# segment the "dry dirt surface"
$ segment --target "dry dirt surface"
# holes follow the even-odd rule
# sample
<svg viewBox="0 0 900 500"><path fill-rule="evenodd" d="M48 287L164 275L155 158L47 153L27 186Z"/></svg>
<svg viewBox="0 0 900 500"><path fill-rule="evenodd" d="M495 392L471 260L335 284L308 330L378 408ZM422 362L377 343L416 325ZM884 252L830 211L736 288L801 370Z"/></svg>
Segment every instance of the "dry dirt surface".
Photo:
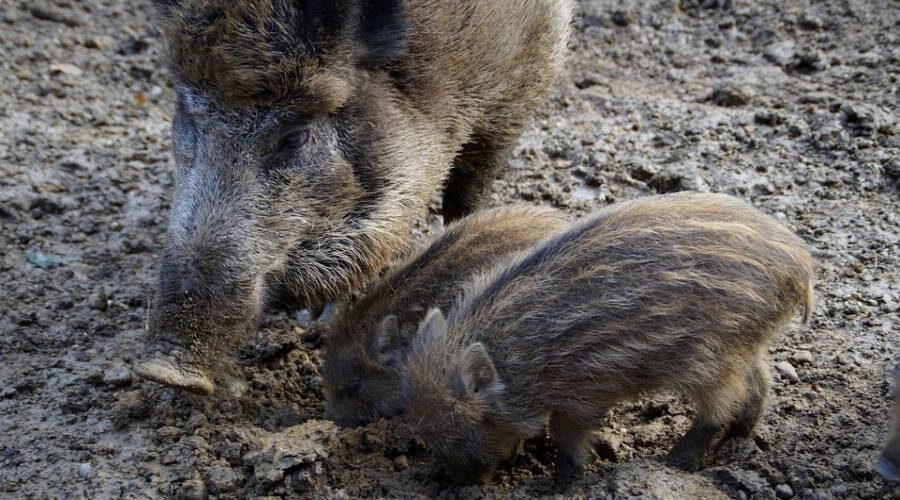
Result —
<svg viewBox="0 0 900 500"><path fill-rule="evenodd" d="M795 324L770 347L775 382L771 398L755 439L721 446L699 473L682 473L661 464L666 450L687 427L693 410L665 396L620 407L608 417L585 478L561 494L552 483L554 446L543 438L528 442L523 455L500 469L486 486L457 488L430 475L425 444L394 423L382 421L362 429L340 431L324 420L319 371L323 355L317 330L288 312L271 313L236 356L237 368L227 388L211 398L194 397L137 380L129 367L142 351L147 299L155 283L155 261L162 244L172 182L168 118L173 98L148 4L118 0L4 0L0 5L0 411L0 497L9 498L479 497L704 498L898 498L900 489L873 474L873 462L887 431L893 394L888 380L900 344L898 262L900 166L897 105L900 68L900 6L893 0L584 0L577 9L567 73L523 135L494 191L493 204L524 200L558 206L578 214L612 202L650 194L688 189L733 193L787 223L812 246L817 263L817 303L810 327Z"/></svg>

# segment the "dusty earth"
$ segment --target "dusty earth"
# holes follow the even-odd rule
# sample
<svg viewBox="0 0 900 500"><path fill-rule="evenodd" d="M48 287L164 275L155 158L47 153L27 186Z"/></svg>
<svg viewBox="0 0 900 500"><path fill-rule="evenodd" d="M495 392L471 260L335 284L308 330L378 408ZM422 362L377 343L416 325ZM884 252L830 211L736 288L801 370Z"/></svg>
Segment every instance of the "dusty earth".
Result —
<svg viewBox="0 0 900 500"><path fill-rule="evenodd" d="M900 68L900 6L892 0L651 0L585 0L578 9L567 73L524 135L495 189L494 204L523 200L562 207L574 213L642 195L686 189L732 192L783 220L815 248L818 302L809 328L796 323L770 348L775 379L772 398L754 440L722 446L698 474L681 473L660 464L666 450L688 424L692 410L674 399L660 398L624 406L609 417L587 475L564 495L594 497L897 498L900 488L876 477L871 466L887 430L892 393L888 378L900 344L898 263L900 166L897 105ZM424 444L385 420L362 430L339 431L324 420L318 371L322 357L317 330L285 312L271 314L240 351L231 387L210 398L192 397L134 379L129 367L142 351L147 298L154 284L156 255L162 243L172 181L168 118L173 96L160 55L160 43L146 1L4 0L0 5L0 367L0 497L181 498L269 496L332 497L525 497L553 495L553 445L540 438L527 444L526 453L497 472L488 486L457 488L430 478Z"/></svg>

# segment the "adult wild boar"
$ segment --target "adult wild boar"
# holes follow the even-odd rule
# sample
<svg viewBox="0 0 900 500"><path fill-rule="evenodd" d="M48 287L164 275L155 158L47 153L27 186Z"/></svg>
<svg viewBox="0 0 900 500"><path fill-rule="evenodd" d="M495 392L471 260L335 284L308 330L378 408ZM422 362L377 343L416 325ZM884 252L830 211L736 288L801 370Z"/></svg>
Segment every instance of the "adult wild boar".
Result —
<svg viewBox="0 0 900 500"><path fill-rule="evenodd" d="M276 292L310 308L345 296L375 276L407 243L411 226L443 188L443 213L449 221L476 209L530 114L561 69L571 12L570 0L334 0L156 0L177 97L172 124L176 175L167 241L160 263L160 278L150 325L154 342L162 351L137 368L145 378L199 393L212 392L211 368L254 326L265 304Z"/></svg>

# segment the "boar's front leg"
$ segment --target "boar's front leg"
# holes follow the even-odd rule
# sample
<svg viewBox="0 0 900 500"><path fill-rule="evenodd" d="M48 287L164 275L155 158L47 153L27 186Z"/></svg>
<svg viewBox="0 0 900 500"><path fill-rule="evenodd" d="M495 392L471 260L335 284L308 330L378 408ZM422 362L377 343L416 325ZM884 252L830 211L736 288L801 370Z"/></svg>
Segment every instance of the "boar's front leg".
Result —
<svg viewBox="0 0 900 500"><path fill-rule="evenodd" d="M558 485L564 487L581 477L585 460L590 450L591 444L591 435L595 422L587 422L582 418L569 413L555 412L550 416L549 431L551 439L557 444L559 451L556 479Z"/></svg>
<svg viewBox="0 0 900 500"><path fill-rule="evenodd" d="M493 179L505 163L510 150L518 135L500 135L483 133L474 135L471 141L464 146L457 156L445 185L442 203L444 220L448 222L462 217L480 208L490 191Z"/></svg>

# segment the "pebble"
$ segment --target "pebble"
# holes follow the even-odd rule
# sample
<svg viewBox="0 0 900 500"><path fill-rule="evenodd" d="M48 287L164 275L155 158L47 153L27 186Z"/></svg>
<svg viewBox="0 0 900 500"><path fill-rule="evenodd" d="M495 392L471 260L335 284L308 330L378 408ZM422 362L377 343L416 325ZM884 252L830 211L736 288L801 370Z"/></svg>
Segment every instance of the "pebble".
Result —
<svg viewBox="0 0 900 500"><path fill-rule="evenodd" d="M781 499L788 499L793 497L794 493L792 489L789 485L785 484L780 484L775 487L775 492L777 497Z"/></svg>
<svg viewBox="0 0 900 500"><path fill-rule="evenodd" d="M107 310L108 306L108 298L104 290L100 289L91 293L88 299L88 306L92 309L96 310L103 311Z"/></svg>
<svg viewBox="0 0 900 500"><path fill-rule="evenodd" d="M769 44L764 50L763 55L765 59L774 64L783 67L789 65L795 54L794 47L794 43L790 41L780 41Z"/></svg>
<svg viewBox="0 0 900 500"><path fill-rule="evenodd" d="M66 63L58 63L50 65L50 69L51 75L55 76L59 75L76 76L74 77L80 76L83 74L82 70L76 66L72 64Z"/></svg>
<svg viewBox="0 0 900 500"><path fill-rule="evenodd" d="M303 328L309 328L312 320L311 316L311 312L307 309L303 309L296 313L295 319L299 326Z"/></svg>
<svg viewBox="0 0 900 500"><path fill-rule="evenodd" d="M713 91L705 100L721 107L738 107L743 106L749 103L752 93L750 89L744 86L726 84L713 90Z"/></svg>
<svg viewBox="0 0 900 500"><path fill-rule="evenodd" d="M409 465L409 459L404 455L400 455L395 458L393 462L396 470L401 470L406 469Z"/></svg>
<svg viewBox="0 0 900 500"><path fill-rule="evenodd" d="M810 351L804 351L798 351L794 352L791 358L794 361L799 364L812 364L813 360L814 360L813 355Z"/></svg>
<svg viewBox="0 0 900 500"><path fill-rule="evenodd" d="M786 361L780 361L775 364L776 369L782 377L793 383L799 381L799 376L796 370L793 365Z"/></svg>
<svg viewBox="0 0 900 500"><path fill-rule="evenodd" d="M82 479L86 479L90 477L92 471L92 467L90 463L83 463L78 466L78 476Z"/></svg>
<svg viewBox="0 0 900 500"><path fill-rule="evenodd" d="M208 493L205 485L200 479L193 479L185 482L179 490L177 497L180 500L206 500L208 497Z"/></svg>
<svg viewBox="0 0 900 500"><path fill-rule="evenodd" d="M238 483L238 479L231 467L220 467L210 471L207 475L206 482L210 493L215 494L227 493L235 489Z"/></svg>
<svg viewBox="0 0 900 500"><path fill-rule="evenodd" d="M133 376L131 370L124 366L116 366L105 371L102 378L102 381L107 384L113 386L120 386L129 384L133 381Z"/></svg>
<svg viewBox="0 0 900 500"><path fill-rule="evenodd" d="M52 269L58 267L61 261L60 256L45 254L39 251L32 250L26 253L26 260L33 265L42 269Z"/></svg>

